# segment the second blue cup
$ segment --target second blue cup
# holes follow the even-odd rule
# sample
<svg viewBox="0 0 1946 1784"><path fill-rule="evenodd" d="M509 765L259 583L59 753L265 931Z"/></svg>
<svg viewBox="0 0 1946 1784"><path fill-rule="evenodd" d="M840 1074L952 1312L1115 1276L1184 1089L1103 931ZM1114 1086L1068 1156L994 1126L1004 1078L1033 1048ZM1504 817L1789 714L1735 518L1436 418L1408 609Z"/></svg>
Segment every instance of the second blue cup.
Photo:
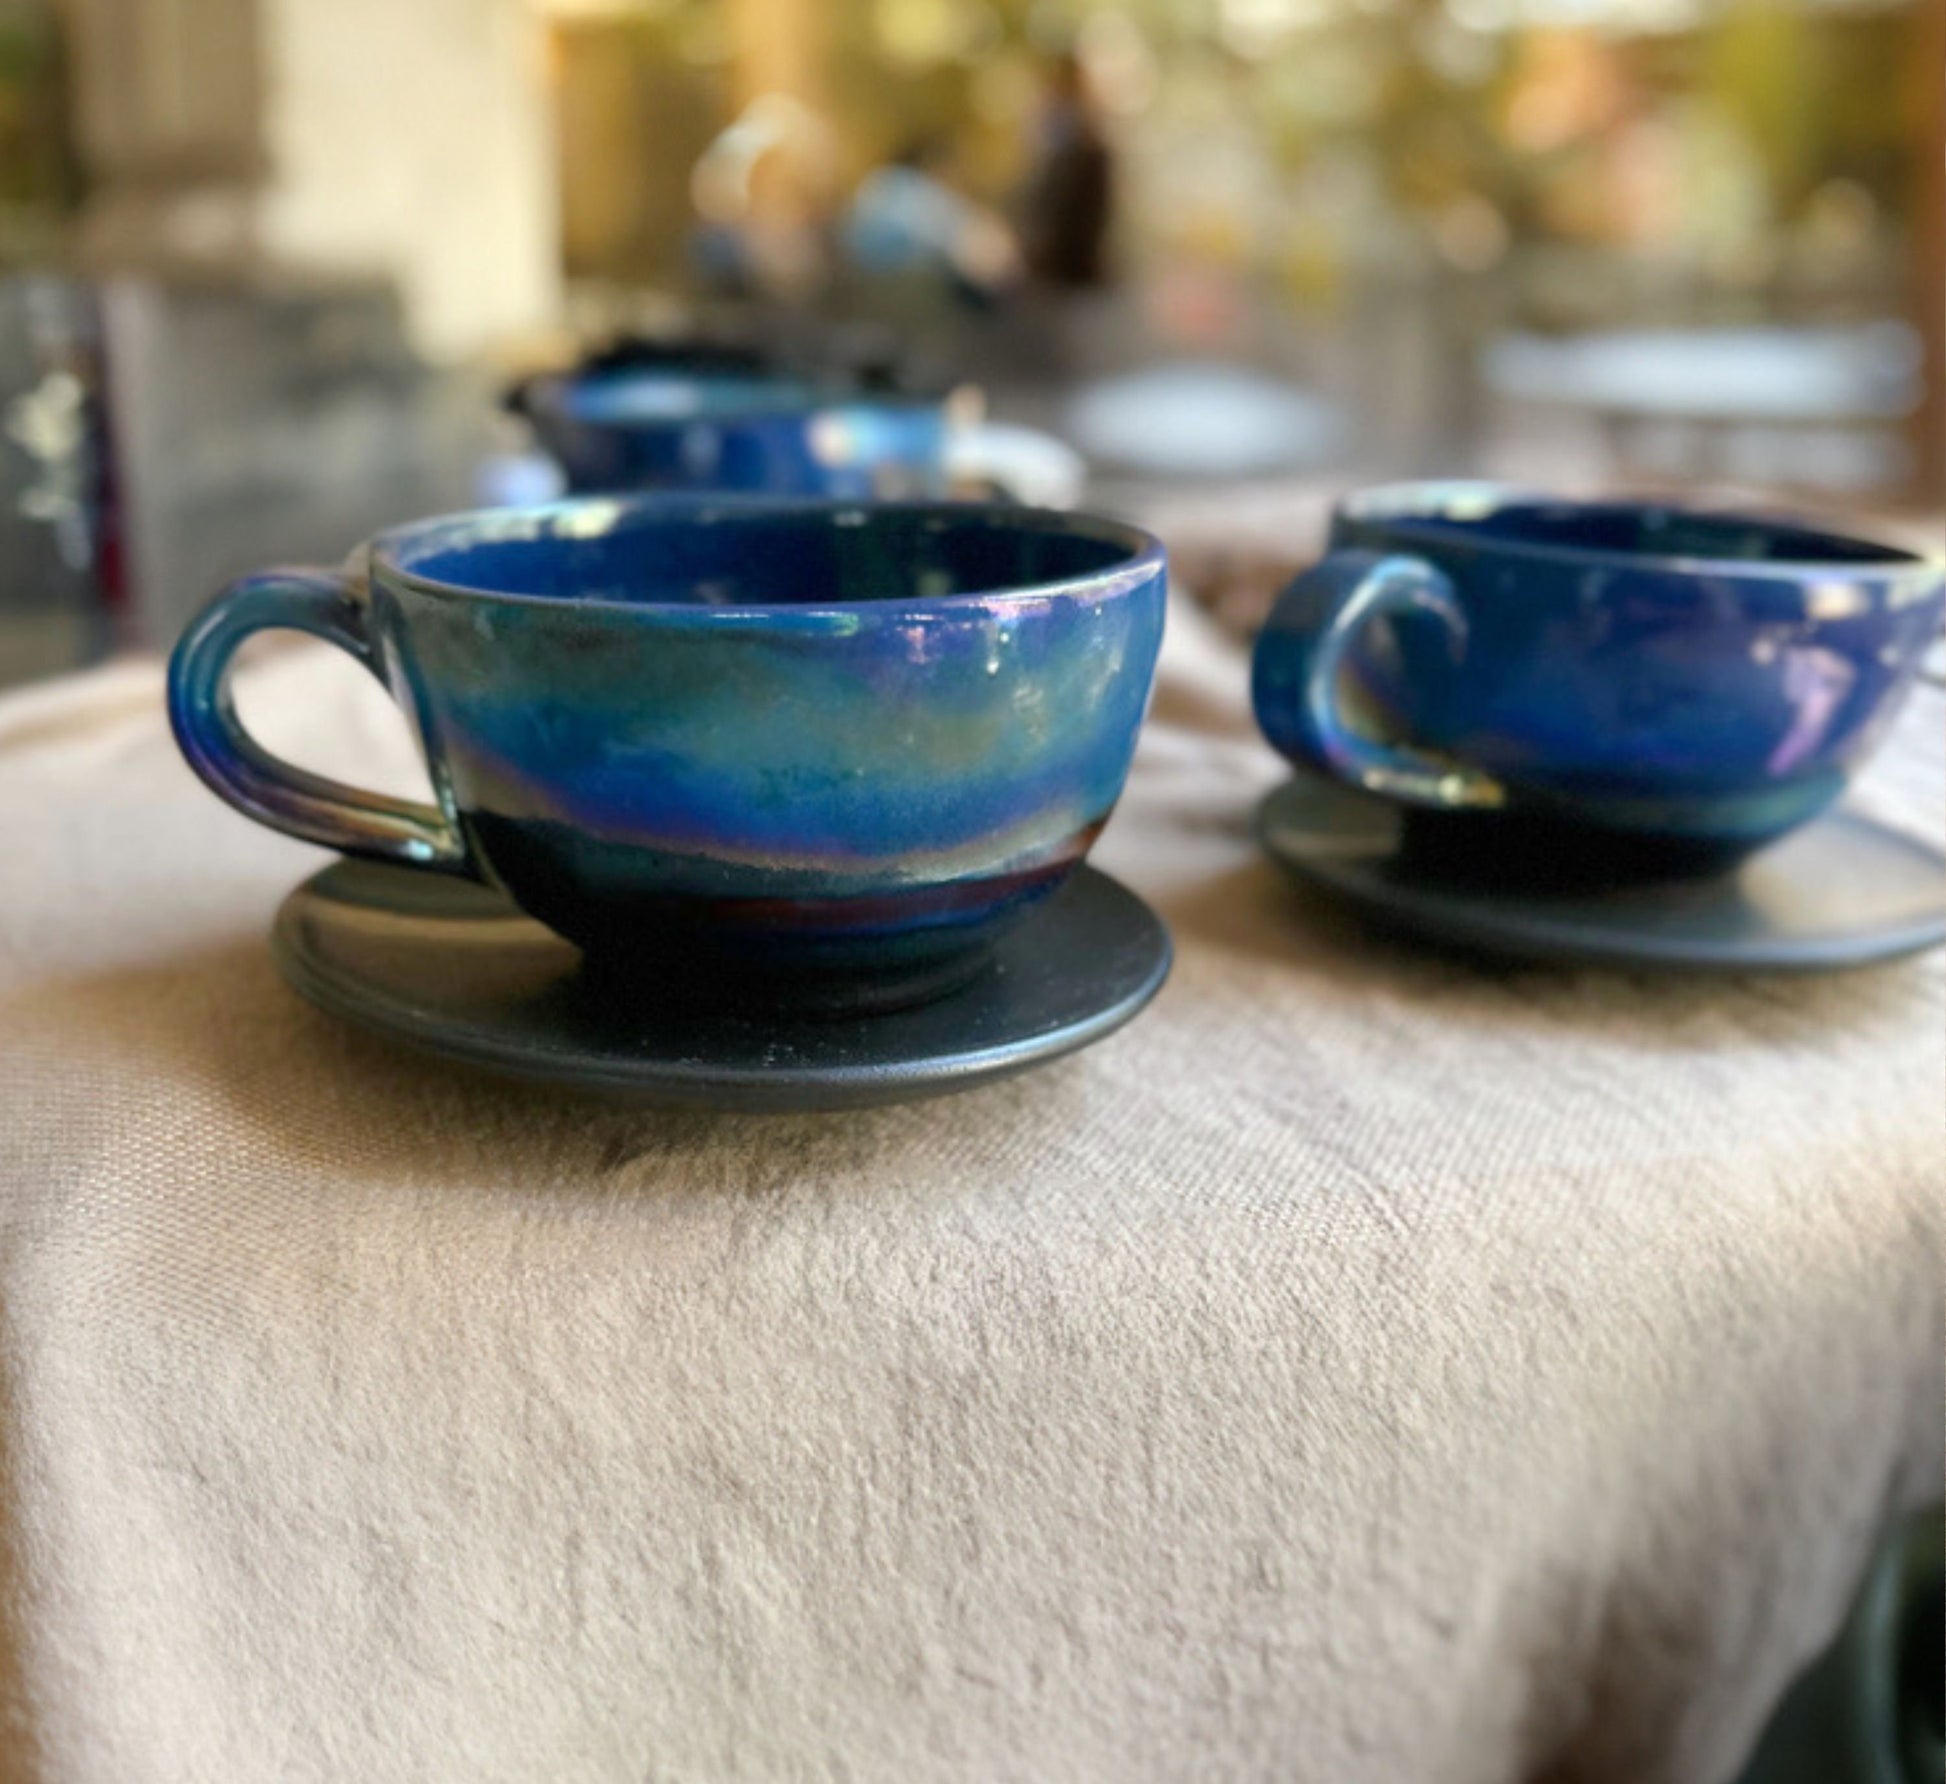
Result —
<svg viewBox="0 0 1946 1784"><path fill-rule="evenodd" d="M1705 861L1753 848L1814 816L1836 797L1895 715L1946 610L1946 580L1938 561L1790 521L1631 501L1573 502L1477 484L1432 483L1377 489L1349 498L1333 515L1328 556L1284 591L1256 644L1252 692L1268 740L1292 760L1423 812L1503 813L1592 841Z"/></svg>

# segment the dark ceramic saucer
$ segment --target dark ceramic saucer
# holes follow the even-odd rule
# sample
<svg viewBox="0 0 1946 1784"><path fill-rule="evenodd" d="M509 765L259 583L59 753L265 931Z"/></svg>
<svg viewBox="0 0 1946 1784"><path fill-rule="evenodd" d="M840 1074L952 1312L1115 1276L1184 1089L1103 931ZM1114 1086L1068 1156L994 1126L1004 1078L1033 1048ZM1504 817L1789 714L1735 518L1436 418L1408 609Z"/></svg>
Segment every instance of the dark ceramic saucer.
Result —
<svg viewBox="0 0 1946 1784"><path fill-rule="evenodd" d="M1909 953L1946 941L1946 859L1936 849L1852 809L1833 809L1753 855L1733 864L1629 875L1618 862L1577 852L1558 831L1545 838L1472 815L1426 824L1409 819L1398 806L1321 778L1301 774L1269 794L1257 810L1257 833L1267 851L1298 877L1325 887L1382 921L1439 941L1486 953L1628 966L1815 971L1860 966Z"/></svg>
<svg viewBox="0 0 1946 1784"><path fill-rule="evenodd" d="M744 1110L830 1109L908 1100L970 1088L1075 1051L1111 1033L1145 1007L1165 980L1173 957L1167 930L1143 901L1110 877L1082 865L1060 891L1002 936L976 977L932 1001L877 1014L822 1016L658 1003L653 983L584 970L582 954L484 886L407 869L343 860L297 887L279 910L271 940L279 969L301 995L333 1014L445 1057L511 1075L642 1102Z"/></svg>

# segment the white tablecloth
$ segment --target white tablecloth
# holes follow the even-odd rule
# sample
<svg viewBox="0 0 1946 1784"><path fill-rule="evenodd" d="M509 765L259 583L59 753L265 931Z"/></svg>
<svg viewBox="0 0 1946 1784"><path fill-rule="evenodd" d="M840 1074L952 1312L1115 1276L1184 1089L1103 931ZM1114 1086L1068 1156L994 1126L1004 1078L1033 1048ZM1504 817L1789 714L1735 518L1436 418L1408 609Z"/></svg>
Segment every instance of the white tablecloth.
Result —
<svg viewBox="0 0 1946 1784"><path fill-rule="evenodd" d="M1942 969L1937 958L1816 981L1487 969L1375 939L1256 856L1246 814L1278 771L1244 719L1241 661L1181 613L1131 790L1097 857L1163 909L1180 945L1173 983L1131 1029L1061 1065L957 1099L846 1116L738 1119L625 1111L467 1076L337 1026L282 988L263 941L278 896L320 858L235 816L196 785L168 745L154 664L123 666L0 700L0 1677L7 1777L70 1780L1256 1779L1334 1784L1723 1784L1788 1675L1833 1628L1877 1526L1940 1482ZM245 692L272 740L344 771L410 781L401 727L349 665L300 649L260 664ZM1940 709L1927 692L1871 794L1939 832Z"/></svg>

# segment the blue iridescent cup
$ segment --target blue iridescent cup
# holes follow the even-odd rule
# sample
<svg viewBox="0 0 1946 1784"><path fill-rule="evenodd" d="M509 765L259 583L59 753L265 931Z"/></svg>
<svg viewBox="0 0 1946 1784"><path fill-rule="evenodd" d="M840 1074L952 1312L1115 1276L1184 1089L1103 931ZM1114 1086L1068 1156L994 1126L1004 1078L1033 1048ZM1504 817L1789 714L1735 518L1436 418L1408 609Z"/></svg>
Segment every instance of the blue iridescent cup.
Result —
<svg viewBox="0 0 1946 1784"><path fill-rule="evenodd" d="M530 379L515 398L543 448L560 464L570 490L585 493L666 489L760 492L856 499L925 497L946 493L949 422L946 396L879 385L840 370L809 371L761 354L697 349L595 364L575 372Z"/></svg>
<svg viewBox="0 0 1946 1784"><path fill-rule="evenodd" d="M1132 527L1079 516L972 504L859 505L653 494L459 515L388 532L354 553L343 570L269 571L234 584L187 630L170 663L170 713L181 751L215 792L261 823L353 855L489 881L554 930L610 961L716 987L755 984L767 995L846 1005L911 1000L966 976L1004 926L1056 888L1085 854L1121 792L1148 696L1163 627L1164 559L1160 544ZM229 689L233 651L266 627L310 631L343 647L383 681L414 723L438 803L408 803L320 779L268 755L239 723Z"/></svg>
<svg viewBox="0 0 1946 1784"><path fill-rule="evenodd" d="M1425 812L1504 813L1580 836L1707 862L1751 849L1812 817L1836 797L1892 719L1941 625L1946 586L1940 562L1796 523L1640 502L1570 502L1478 484L1432 483L1373 490L1347 500L1333 516L1328 555L1281 595L1255 647L1252 685L1257 719L1271 743L1291 760Z"/></svg>

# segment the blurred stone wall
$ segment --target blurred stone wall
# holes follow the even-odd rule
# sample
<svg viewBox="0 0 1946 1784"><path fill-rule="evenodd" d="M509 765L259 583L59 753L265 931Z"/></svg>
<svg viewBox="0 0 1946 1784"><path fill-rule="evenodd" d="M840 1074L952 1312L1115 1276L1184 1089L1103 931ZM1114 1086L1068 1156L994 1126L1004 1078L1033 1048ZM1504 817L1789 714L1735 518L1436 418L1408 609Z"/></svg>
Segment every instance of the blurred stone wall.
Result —
<svg viewBox="0 0 1946 1784"><path fill-rule="evenodd" d="M78 246L86 268L232 286L387 282L397 289L411 343L430 359L454 360L555 321L560 305L559 225L550 104L542 28L526 0L67 0L77 139L90 185Z"/></svg>

